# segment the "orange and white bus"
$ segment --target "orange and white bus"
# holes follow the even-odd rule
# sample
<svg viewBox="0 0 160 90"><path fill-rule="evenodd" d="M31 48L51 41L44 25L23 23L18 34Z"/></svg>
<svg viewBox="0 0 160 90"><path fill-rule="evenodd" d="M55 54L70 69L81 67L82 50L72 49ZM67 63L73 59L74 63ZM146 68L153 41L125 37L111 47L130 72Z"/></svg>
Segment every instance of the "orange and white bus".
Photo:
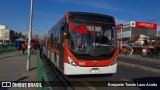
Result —
<svg viewBox="0 0 160 90"><path fill-rule="evenodd" d="M109 74L116 73L117 69L117 63L118 49L116 43L116 37L115 22L114 17L107 15L98 14L94 13L82 12L68 12L48 31L45 37L45 45L43 49L44 52L47 57L51 60L54 65L66 75L73 75L94 74Z"/></svg>

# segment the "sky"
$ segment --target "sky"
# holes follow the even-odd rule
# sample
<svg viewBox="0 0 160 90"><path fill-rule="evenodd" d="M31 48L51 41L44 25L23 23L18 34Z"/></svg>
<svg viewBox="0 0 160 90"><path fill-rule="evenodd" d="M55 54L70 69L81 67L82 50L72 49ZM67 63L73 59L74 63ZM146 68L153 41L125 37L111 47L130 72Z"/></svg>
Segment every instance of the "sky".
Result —
<svg viewBox="0 0 160 90"><path fill-rule="evenodd" d="M154 21L151 23L157 23L159 28L160 24L160 0L34 0L33 13L33 25L32 29L34 34L44 35L63 15L67 12L72 11L85 12L89 12L102 14L109 15L115 17L116 23L117 24L124 23L130 21L136 21L145 22ZM0 0L0 25L7 25L8 28L13 30L17 32L28 32L29 28L29 22L30 4L30 0Z"/></svg>

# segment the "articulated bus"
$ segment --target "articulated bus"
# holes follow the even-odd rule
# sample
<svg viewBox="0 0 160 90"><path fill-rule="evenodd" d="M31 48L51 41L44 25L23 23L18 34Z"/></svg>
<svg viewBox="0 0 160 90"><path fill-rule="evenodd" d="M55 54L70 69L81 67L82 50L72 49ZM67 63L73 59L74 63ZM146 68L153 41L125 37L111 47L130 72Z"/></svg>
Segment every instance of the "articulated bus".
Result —
<svg viewBox="0 0 160 90"><path fill-rule="evenodd" d="M111 74L116 73L117 69L117 61L118 51L119 53L116 43L116 37L115 22L114 17L107 15L85 12L68 12L48 31L45 37L45 46L43 47L45 55L46 55L56 67L66 75L77 75L98 74Z"/></svg>

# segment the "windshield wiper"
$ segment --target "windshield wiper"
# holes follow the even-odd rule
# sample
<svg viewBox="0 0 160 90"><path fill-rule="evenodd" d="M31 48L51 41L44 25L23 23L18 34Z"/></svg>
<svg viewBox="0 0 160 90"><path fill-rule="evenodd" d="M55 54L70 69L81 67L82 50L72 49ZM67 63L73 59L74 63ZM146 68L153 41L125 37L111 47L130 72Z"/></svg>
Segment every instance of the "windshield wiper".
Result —
<svg viewBox="0 0 160 90"><path fill-rule="evenodd" d="M94 25L94 45L93 43L94 51L94 55L96 55L96 39L95 41L96 38L95 27ZM88 34L91 38L91 34L89 30L85 24L83 25L85 26L87 31L89 34Z"/></svg>

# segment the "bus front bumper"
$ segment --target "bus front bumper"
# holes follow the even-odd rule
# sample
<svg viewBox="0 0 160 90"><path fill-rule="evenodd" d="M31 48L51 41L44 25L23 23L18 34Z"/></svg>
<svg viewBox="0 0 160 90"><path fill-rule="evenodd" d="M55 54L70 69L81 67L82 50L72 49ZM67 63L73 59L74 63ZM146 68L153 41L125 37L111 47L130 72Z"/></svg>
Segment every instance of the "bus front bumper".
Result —
<svg viewBox="0 0 160 90"><path fill-rule="evenodd" d="M70 64L66 63L64 63L64 74L67 75L78 75L93 74L109 74L116 73L117 69L117 63L116 63L113 65L106 66L100 67L86 67L74 66Z"/></svg>

